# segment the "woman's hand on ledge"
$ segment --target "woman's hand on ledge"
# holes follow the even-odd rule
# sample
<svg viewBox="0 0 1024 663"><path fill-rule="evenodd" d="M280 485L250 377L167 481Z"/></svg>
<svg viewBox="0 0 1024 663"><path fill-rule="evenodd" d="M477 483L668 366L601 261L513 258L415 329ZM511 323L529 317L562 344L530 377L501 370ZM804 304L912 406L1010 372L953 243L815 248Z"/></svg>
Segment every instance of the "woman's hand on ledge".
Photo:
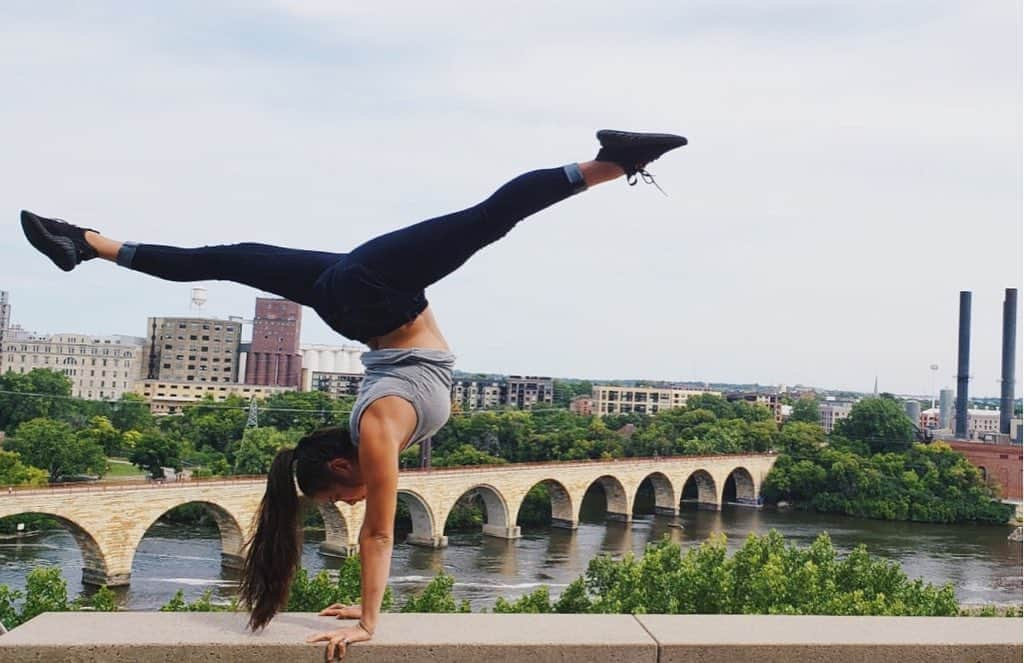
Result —
<svg viewBox="0 0 1024 663"><path fill-rule="evenodd" d="M320 611L318 616L333 616L339 619L362 619L362 614L361 605L350 605L346 606L341 604L335 603Z"/></svg>
<svg viewBox="0 0 1024 663"><path fill-rule="evenodd" d="M360 626L356 625L314 635L307 638L308 643L327 642L326 655L325 661L333 661L344 657L347 651L347 645L370 640L372 636Z"/></svg>

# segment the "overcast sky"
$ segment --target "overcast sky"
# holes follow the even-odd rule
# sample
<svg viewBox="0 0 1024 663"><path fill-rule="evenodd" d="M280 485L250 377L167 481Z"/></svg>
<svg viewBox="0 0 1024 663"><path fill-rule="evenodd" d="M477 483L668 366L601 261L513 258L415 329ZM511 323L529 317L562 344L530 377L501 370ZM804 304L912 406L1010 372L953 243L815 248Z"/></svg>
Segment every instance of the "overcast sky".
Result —
<svg viewBox="0 0 1024 663"><path fill-rule="evenodd" d="M670 197L647 185L606 184L531 218L427 293L463 370L567 376L805 384L870 391L876 373L882 390L927 394L937 362L938 386L954 385L958 290L974 290L971 395L998 394L1002 289L1022 285L1021 9L1019 1L740 0L471 3L446 1L375 4L339 0L211 1L60 3L15 0L0 3L0 208L10 231L0 237L0 288L11 292L14 322L35 331L144 334L146 316L187 314L190 288L94 262L65 275L28 247L16 223L21 207L93 227L119 239L185 245L255 241L342 252L382 232L475 203L518 172L592 158L597 128L668 131L687 135L692 143L650 167ZM241 286L209 281L209 315L252 315L254 292ZM342 340L306 308L302 341L339 344Z"/></svg>

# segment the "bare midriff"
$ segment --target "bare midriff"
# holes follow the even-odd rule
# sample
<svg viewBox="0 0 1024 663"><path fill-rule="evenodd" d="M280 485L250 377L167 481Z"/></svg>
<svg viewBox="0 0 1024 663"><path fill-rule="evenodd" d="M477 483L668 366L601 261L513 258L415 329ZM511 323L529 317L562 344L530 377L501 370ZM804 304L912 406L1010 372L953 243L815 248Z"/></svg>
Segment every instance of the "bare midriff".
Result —
<svg viewBox="0 0 1024 663"><path fill-rule="evenodd" d="M433 349L445 351L451 351L442 334L429 305L423 312L411 321L384 335L367 340L367 345L373 350L392 348L410 348Z"/></svg>

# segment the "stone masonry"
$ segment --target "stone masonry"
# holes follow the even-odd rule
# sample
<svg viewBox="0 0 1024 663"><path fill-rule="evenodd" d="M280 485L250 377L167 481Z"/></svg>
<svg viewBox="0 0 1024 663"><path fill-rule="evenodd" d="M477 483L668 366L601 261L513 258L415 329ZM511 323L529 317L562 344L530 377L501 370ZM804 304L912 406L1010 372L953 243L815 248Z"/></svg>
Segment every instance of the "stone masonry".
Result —
<svg viewBox="0 0 1024 663"><path fill-rule="evenodd" d="M658 514L676 515L684 487L691 478L697 485L700 507L720 509L727 479L734 478L737 502L755 505L762 482L777 458L768 454L623 459L611 461L587 461L405 471L399 478L399 496L409 507L413 528L406 542L431 547L445 547L444 523L458 499L474 489L482 498L487 512L483 534L506 539L520 538L517 515L527 492L538 483L548 485L551 496L554 525L576 529L584 493L596 482L604 488L609 518L630 521L637 490L645 479L651 479ZM0 496L0 517L40 512L57 518L68 528L80 546L84 561L83 580L89 584L128 585L134 554L144 534L160 516L176 506L197 502L207 507L220 527L223 565L236 568L241 562L244 544L264 490L263 478L154 484L110 485L18 490ZM327 530L323 551L346 555L358 551L358 534L363 516L363 505L332 504L319 506Z"/></svg>

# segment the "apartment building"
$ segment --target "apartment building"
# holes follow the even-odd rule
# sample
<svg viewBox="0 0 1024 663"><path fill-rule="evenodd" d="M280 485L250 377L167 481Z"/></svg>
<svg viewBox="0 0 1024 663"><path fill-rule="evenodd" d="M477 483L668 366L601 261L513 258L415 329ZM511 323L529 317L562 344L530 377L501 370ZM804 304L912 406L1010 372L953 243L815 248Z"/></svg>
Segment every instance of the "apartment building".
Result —
<svg viewBox="0 0 1024 663"><path fill-rule="evenodd" d="M505 403L507 396L507 383L496 381L461 380L455 380L452 385L451 396L453 404L458 404L462 411L469 411L498 408Z"/></svg>
<svg viewBox="0 0 1024 663"><path fill-rule="evenodd" d="M630 413L647 414L654 414L660 411L685 406L688 398L695 395L703 394L722 395L718 391L686 389L665 387L633 387L610 385L593 386L591 407L593 414L599 416Z"/></svg>
<svg viewBox="0 0 1024 663"><path fill-rule="evenodd" d="M824 401L819 408L819 417L820 425L826 433L831 434L836 423L848 417L854 404L853 402Z"/></svg>
<svg viewBox="0 0 1024 663"><path fill-rule="evenodd" d="M537 404L548 405L553 404L554 389L553 378L547 377L512 375L505 380L505 391L504 404L522 409L531 408Z"/></svg>

